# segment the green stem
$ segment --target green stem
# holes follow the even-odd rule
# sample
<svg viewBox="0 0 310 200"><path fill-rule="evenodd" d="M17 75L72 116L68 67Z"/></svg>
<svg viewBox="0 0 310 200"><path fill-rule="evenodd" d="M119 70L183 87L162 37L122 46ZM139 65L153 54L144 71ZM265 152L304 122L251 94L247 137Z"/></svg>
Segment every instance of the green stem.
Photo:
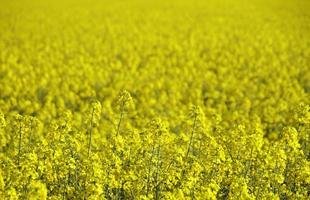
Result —
<svg viewBox="0 0 310 200"><path fill-rule="evenodd" d="M93 124L94 109L93 107L92 112L91 121L89 130L89 134L88 149L88 157L89 157L91 150L91 144L92 138Z"/></svg>
<svg viewBox="0 0 310 200"><path fill-rule="evenodd" d="M33 123L33 119L31 119L30 123L30 127L29 138L29 142L28 140L29 144L29 147L31 147L32 142L32 138L33 126L32 128Z"/></svg>
<svg viewBox="0 0 310 200"><path fill-rule="evenodd" d="M194 120L194 121L191 134L190 140L187 151L185 158L185 160L188 158L189 154L192 144L194 136L195 128L196 130L197 115L195 115Z"/></svg>
<svg viewBox="0 0 310 200"><path fill-rule="evenodd" d="M152 162L155 150L155 145L153 145L152 148L152 152L151 157L149 161L149 166L147 178L147 188L146 195L147 197L150 191L150 182L151 174L152 166Z"/></svg>
<svg viewBox="0 0 310 200"><path fill-rule="evenodd" d="M19 131L19 138L18 153L18 167L20 164L20 159L21 149L22 135L22 124L20 119L19 124L20 122Z"/></svg>
<svg viewBox="0 0 310 200"><path fill-rule="evenodd" d="M160 161L160 144L157 149L157 158L156 173L156 178L155 183L156 181L155 194L155 199L158 200L160 197L160 188L159 177Z"/></svg>
<svg viewBox="0 0 310 200"><path fill-rule="evenodd" d="M117 128L117 131L116 136L118 136L120 130L120 126L123 118L124 112L124 102L122 102L120 116Z"/></svg>

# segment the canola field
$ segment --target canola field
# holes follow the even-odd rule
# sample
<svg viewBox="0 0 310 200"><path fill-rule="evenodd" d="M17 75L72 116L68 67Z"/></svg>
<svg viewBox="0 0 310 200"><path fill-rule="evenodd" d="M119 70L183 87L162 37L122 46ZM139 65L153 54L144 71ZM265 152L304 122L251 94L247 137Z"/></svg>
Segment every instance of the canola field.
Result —
<svg viewBox="0 0 310 200"><path fill-rule="evenodd" d="M306 200L310 197L310 1L304 0L200 0L117 0L113 1L101 0L45 0L0 0L0 200L46 200L70 199L97 200L149 199L234 200Z"/></svg>

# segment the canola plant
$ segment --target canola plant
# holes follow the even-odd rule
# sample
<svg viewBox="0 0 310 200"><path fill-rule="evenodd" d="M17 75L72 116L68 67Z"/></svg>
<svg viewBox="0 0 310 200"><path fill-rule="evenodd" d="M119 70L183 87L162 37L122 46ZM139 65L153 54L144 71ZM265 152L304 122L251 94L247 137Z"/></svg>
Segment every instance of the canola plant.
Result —
<svg viewBox="0 0 310 200"><path fill-rule="evenodd" d="M155 1L131 0L84 0L43 1L35 0L1 0L0 5L0 200L23 199L37 200L78 199L178 199L210 200L215 199L301 200L310 199L310 2L306 0L205 0L159 0Z"/></svg>

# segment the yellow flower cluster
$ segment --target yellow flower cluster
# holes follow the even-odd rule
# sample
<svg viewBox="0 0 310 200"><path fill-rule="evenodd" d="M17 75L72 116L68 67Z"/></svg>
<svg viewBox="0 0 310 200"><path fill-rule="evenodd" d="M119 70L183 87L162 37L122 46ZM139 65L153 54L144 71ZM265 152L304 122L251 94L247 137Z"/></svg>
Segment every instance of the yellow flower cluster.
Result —
<svg viewBox="0 0 310 200"><path fill-rule="evenodd" d="M40 200L75 199L178 199L220 199L243 200L310 199L310 2L306 0L251 0L210 0L206 1L192 0L115 0L62 0L27 0L15 1L1 1L0 15L0 199L36 199Z"/></svg>

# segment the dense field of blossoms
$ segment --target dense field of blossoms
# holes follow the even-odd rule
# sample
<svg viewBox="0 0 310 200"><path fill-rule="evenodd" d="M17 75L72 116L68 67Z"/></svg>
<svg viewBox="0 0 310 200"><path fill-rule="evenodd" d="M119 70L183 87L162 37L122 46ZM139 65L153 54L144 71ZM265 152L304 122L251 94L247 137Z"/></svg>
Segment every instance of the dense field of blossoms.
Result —
<svg viewBox="0 0 310 200"><path fill-rule="evenodd" d="M310 0L205 0L156 0L76 1L2 0L0 8L0 199L51 199L192 199L289 200L310 199Z"/></svg>

